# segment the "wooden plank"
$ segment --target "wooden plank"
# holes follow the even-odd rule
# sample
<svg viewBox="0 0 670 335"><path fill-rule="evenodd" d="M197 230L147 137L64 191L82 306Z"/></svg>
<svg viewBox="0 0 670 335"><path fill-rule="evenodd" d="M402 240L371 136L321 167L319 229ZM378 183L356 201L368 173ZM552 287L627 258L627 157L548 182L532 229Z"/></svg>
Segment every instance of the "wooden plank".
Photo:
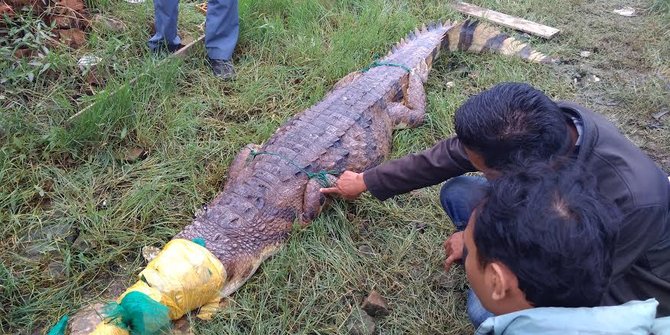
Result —
<svg viewBox="0 0 670 335"><path fill-rule="evenodd" d="M184 58L190 53L194 46L203 41L205 37L204 33L197 39L191 42L172 54L171 57L179 58L183 59ZM161 65L169 59L169 57L165 59L158 65Z"/></svg>
<svg viewBox="0 0 670 335"><path fill-rule="evenodd" d="M454 9L462 13L485 19L499 24L504 26L548 39L549 39L559 33L558 29L520 18L477 6L464 2L459 2L453 5Z"/></svg>
<svg viewBox="0 0 670 335"><path fill-rule="evenodd" d="M157 68L164 64L173 58L178 58L182 59L186 57L190 52L196 44L201 43L204 39L204 34L197 39L189 43L177 51L173 53L158 63L155 68ZM127 86L132 85L140 78L148 73L148 70L133 78L131 80L124 84L118 87L110 93L110 97L114 95ZM76 113L69 117L67 121L70 122L89 110L96 104L93 102Z"/></svg>

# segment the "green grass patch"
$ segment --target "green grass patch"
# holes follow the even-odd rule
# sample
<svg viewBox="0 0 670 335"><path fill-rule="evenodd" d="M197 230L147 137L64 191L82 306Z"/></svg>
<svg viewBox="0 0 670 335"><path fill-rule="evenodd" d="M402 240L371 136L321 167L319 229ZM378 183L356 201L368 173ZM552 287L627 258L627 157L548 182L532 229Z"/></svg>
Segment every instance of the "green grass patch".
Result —
<svg viewBox="0 0 670 335"><path fill-rule="evenodd" d="M108 295L110 282L130 283L144 264L139 253L144 245L162 246L191 220L192 213L215 196L225 181L229 162L246 143L263 143L284 121L320 100L338 79L371 63L414 27L429 21L460 18L445 1L319 0L284 0L240 1L241 33L234 60L239 79L232 83L222 82L210 75L202 45L186 60L169 62L159 67L146 49L153 14L151 1L134 5L118 0L93 3L93 12L123 20L128 29L119 34L94 25L84 50L53 49L41 62L50 68L29 81L24 74L33 65L10 58L0 60L16 68L8 74L17 77L0 88L0 235L0 324L6 333L32 333L56 322L59 317ZM472 332L464 312L466 282L461 270L443 273L441 243L454 229L438 205L437 186L381 203L368 196L351 203L338 201L308 228L295 233L279 255L265 262L257 274L230 299L229 307L210 322L194 322L193 329L202 334L346 333L344 321L372 288L386 296L392 309L391 316L377 320L378 333L433 333L456 334ZM663 30L662 11L652 11L629 27L606 15L620 3L570 1L499 2L474 1L479 5L535 20L564 30L551 42L525 36L540 50L560 57L565 63L559 66L541 66L495 55L445 54L438 60L426 86L428 98L428 122L420 128L399 131L394 134L392 158L420 150L453 133L452 117L456 108L470 96L503 81L528 81L557 99L576 100L607 114L666 167L670 114L650 126L653 114L669 106L667 91L668 47ZM76 61L86 53L100 56L106 87L89 89ZM183 36L197 38L203 18L190 1L181 3L180 30ZM573 78L574 73L597 74L602 80L599 84ZM71 123L66 119L92 102L95 106ZM595 52L587 61L578 56L581 49ZM142 150L141 157L126 157L131 150Z"/></svg>

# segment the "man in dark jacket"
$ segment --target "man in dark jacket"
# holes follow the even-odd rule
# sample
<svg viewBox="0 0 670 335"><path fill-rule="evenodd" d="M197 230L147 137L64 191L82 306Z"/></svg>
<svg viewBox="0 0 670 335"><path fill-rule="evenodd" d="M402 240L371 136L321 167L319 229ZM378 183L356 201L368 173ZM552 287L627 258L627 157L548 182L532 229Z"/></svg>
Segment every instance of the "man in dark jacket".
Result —
<svg viewBox="0 0 670 335"><path fill-rule="evenodd" d="M624 214L614 256L612 283L602 302L603 305L618 305L634 299L641 300L653 297L659 301L659 316L670 315L670 184L666 176L647 155L629 141L610 123L601 116L574 103L553 101L541 92L526 84L504 82L469 99L456 111L455 122L456 136L442 141L425 151L385 163L362 173L347 171L341 175L334 187L321 190L327 194L336 194L351 200L367 190L378 199L383 200L416 189L447 181L442 188L441 203L458 230L444 242L447 255L446 268L463 257L463 232L471 213L483 196L484 185L503 171L518 163L536 160L548 160L554 156L568 156L580 161L595 174L599 191L615 203ZM481 305L471 290L468 297L468 314L476 326L490 315ZM485 177L460 175L480 170Z"/></svg>

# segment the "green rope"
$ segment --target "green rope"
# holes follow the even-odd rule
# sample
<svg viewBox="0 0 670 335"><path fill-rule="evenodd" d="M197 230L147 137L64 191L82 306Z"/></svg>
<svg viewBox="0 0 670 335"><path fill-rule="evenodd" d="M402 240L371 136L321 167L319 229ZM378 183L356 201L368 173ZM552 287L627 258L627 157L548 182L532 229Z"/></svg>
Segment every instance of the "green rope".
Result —
<svg viewBox="0 0 670 335"><path fill-rule="evenodd" d="M68 320L68 316L64 315L53 328L51 328L47 334L48 335L64 335L67 327Z"/></svg>
<svg viewBox="0 0 670 335"><path fill-rule="evenodd" d="M137 291L132 291L125 295L120 303L113 302L108 304L104 307L103 314L106 318L106 322L110 323L116 326L129 331L131 335L160 335L169 333L171 326L168 307L154 300L147 295Z"/></svg>
<svg viewBox="0 0 670 335"><path fill-rule="evenodd" d="M332 187L328 179L328 175L332 175L337 176L342 172L335 170L323 170L316 172L312 172L308 171L301 167L291 160L284 156L276 153L264 151L257 151L252 149L250 153L250 158L252 159L259 155L270 155L278 157L287 162L298 169L306 175L310 179L316 179L322 187Z"/></svg>
<svg viewBox="0 0 670 335"><path fill-rule="evenodd" d="M375 67L384 66L400 67L409 73L413 70L412 69L405 65L396 63L386 62L375 60L373 63L367 66L360 71L361 72L366 72Z"/></svg>

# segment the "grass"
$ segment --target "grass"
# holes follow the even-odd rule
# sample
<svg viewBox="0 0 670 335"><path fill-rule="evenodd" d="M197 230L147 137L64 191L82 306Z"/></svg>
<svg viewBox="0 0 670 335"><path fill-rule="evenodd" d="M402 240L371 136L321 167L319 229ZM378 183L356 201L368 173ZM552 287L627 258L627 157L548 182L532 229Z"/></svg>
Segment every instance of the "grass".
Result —
<svg viewBox="0 0 670 335"><path fill-rule="evenodd" d="M226 84L213 78L204 62L204 48L199 47L193 57L155 68L156 61L149 56L143 44L148 37L152 2L137 5L108 1L96 3L97 12L123 20L129 28L122 35L94 25L84 50L53 49L47 57L51 69L29 81L17 78L0 88L0 221L0 262L0 327L6 333L33 333L94 300L112 298L110 283L129 284L144 264L139 253L142 246L161 246L189 221L195 210L215 196L225 181L228 164L239 149L248 143L262 143L288 118L318 101L339 78L368 64L416 25L434 20L459 18L444 1L322 0L284 0L240 1L241 35L235 57L239 80ZM437 203L437 186L381 203L367 196L353 203L338 201L309 227L294 234L282 252L264 263L259 272L229 300L229 307L212 321L191 324L197 334L345 333L345 319L372 288L387 298L393 314L377 321L378 333L433 333L456 334L471 332L464 310L465 279L461 269L443 273L441 242L453 229ZM427 85L429 120L423 127L395 132L393 157L420 150L453 133L451 120L455 109L469 96L502 81L527 81L558 99L576 100L605 114L668 171L670 167L670 114L657 120L652 115L669 106L670 47L667 37L667 1L635 2L632 6L651 9L642 16L632 19L614 16L610 11L630 3L622 1L542 1L516 2L484 0L473 3L559 27L562 34L550 42L529 38L541 50L566 60L563 65L548 68L494 55L453 54L439 59ZM109 92L141 73L149 73L111 97L103 92L89 97L75 61L88 52L100 56ZM189 2L182 2L180 28L186 36L196 37L202 17ZM96 106L71 124L65 120L93 100ZM125 160L127 152L138 147L147 152L145 159ZM594 51L587 60L579 57L579 50ZM602 80L596 84L586 79L594 73ZM424 223L427 227L422 234L416 227Z"/></svg>

